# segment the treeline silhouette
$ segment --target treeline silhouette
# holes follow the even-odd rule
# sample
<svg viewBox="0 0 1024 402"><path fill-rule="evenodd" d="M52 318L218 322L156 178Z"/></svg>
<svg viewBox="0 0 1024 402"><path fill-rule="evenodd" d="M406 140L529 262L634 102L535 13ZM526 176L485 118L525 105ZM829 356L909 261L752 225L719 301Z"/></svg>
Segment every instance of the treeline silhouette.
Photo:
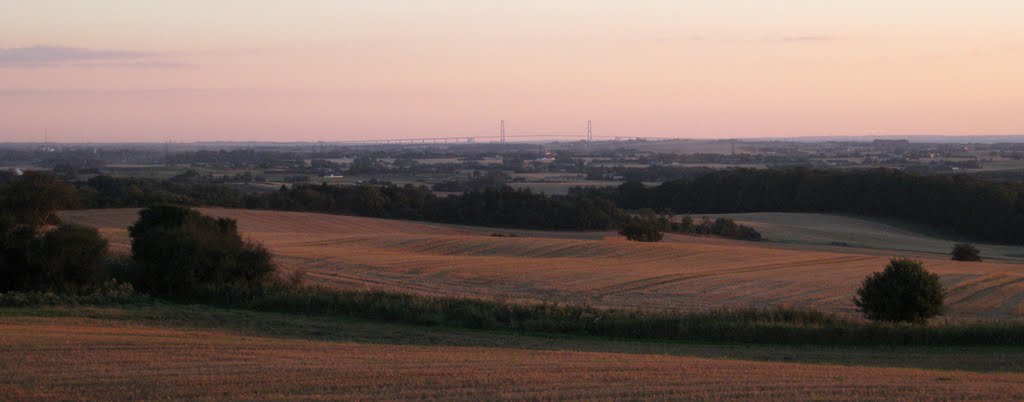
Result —
<svg viewBox="0 0 1024 402"><path fill-rule="evenodd" d="M712 173L689 180L670 181L650 188L635 182L626 183L614 189L583 190L575 192L579 196L604 196L614 200L618 206L628 209L648 208L686 213L797 212L841 213L893 219L924 225L977 239L1014 244L1024 244L1024 185L1014 183L989 181L965 175L916 175L890 169L852 170L844 171L797 168L781 170L736 169Z"/></svg>
<svg viewBox="0 0 1024 402"><path fill-rule="evenodd" d="M841 213L893 219L927 226L974 239L1024 245L1024 184L990 181L966 175L918 175L890 169L850 170L794 169L737 169L714 172L689 179L669 181L649 188L638 182L628 182L618 187L577 189L564 196L552 196L504 187L479 189L446 197L434 195L427 187L383 185L332 186L300 184L265 193L247 194L222 184L178 183L166 180L101 176L73 183L75 190L71 199L48 198L47 202L60 202L59 208L145 207L156 204L169 204L332 213L474 225L538 229L599 230L617 228L632 219L624 210L650 209L681 214L760 212L764 211ZM13 177L0 175L0 188L13 183Z"/></svg>
<svg viewBox="0 0 1024 402"><path fill-rule="evenodd" d="M617 207L610 199L582 196L551 196L505 186L475 190L445 197L436 196L425 186L372 185L338 186L299 184L266 193L247 194L224 185L210 184L178 183L166 180L98 176L76 184L71 198L56 208L94 208L145 207L158 204L166 204L329 213L471 225L534 229L589 230L611 229L630 219L629 215ZM0 189L5 180L0 176Z"/></svg>
<svg viewBox="0 0 1024 402"><path fill-rule="evenodd" d="M508 187L488 188L445 197L435 196L427 187L407 186L374 186L370 185L350 186L298 185L272 193L245 197L245 208L319 212L473 225L537 229L598 230L610 229L630 218L608 199L575 196L549 196L532 192L526 189L519 190Z"/></svg>
<svg viewBox="0 0 1024 402"><path fill-rule="evenodd" d="M157 204L171 204L197 206L243 207L245 203L245 193L223 185L199 183L178 183L174 181L142 178L117 178L100 174L83 182L73 182L75 189L72 204L62 208L112 208L145 207Z"/></svg>

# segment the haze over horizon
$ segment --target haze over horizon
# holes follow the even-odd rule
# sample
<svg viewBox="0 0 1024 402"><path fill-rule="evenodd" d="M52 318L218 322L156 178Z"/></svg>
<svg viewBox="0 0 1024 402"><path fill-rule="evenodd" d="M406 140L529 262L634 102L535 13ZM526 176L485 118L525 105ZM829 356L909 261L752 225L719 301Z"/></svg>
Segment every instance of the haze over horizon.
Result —
<svg viewBox="0 0 1024 402"><path fill-rule="evenodd" d="M85 2L0 0L0 142L39 142L45 131L50 141L341 141L358 139L493 135L501 118L509 122L508 135L584 134L586 120L595 121L595 135L706 138L860 135L1024 135L1024 23L1024 2L1016 1L758 1L558 1L480 2L223 0L212 2L101 0Z"/></svg>

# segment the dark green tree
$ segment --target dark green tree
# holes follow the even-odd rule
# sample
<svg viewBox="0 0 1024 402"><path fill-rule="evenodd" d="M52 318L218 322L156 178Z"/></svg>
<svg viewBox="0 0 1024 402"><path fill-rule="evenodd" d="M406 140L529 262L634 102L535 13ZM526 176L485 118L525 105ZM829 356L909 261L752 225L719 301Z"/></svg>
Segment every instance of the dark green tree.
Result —
<svg viewBox="0 0 1024 402"><path fill-rule="evenodd" d="M128 229L132 240L132 254L137 266L133 279L140 288L158 294L173 296L185 295L200 288L236 284L254 285L262 283L273 275L275 268L269 252L260 244L244 241L239 235L236 222L230 219L209 217L189 208L163 205L151 207L140 211L140 219Z"/></svg>
<svg viewBox="0 0 1024 402"><path fill-rule="evenodd" d="M920 323L943 312L945 290L937 275L924 269L921 262L909 259L891 259L883 271L874 273L865 278L854 299L854 303L866 318L877 321L906 322Z"/></svg>
<svg viewBox="0 0 1024 402"><path fill-rule="evenodd" d="M978 262L983 260L978 249L972 245L967 243L960 243L955 245L952 251L952 260Z"/></svg>
<svg viewBox="0 0 1024 402"><path fill-rule="evenodd" d="M0 291L17 290L28 290L34 288L33 284L39 284L41 275L35 260L39 253L34 249L36 234L34 229L24 226L11 226L0 221L0 272Z"/></svg>
<svg viewBox="0 0 1024 402"><path fill-rule="evenodd" d="M107 243L94 228L68 224L62 224L53 229L40 234L28 226L17 227L0 233L0 290L19 290L72 291L86 286L99 284L107 278L105 263L107 255Z"/></svg>
<svg viewBox="0 0 1024 402"><path fill-rule="evenodd" d="M55 212L59 209L67 207L74 201L72 187L51 173L30 171L10 181L0 193L0 212L8 222L35 227L58 222Z"/></svg>
<svg viewBox="0 0 1024 402"><path fill-rule="evenodd" d="M629 241L648 242L657 242L663 239L663 234L659 228L654 224L650 222L635 221L627 224L619 231L619 234L626 237Z"/></svg>
<svg viewBox="0 0 1024 402"><path fill-rule="evenodd" d="M648 205L648 199L650 191L642 182L636 181L629 181L620 185L617 189L617 201L622 208L629 209L637 209L642 208Z"/></svg>
<svg viewBox="0 0 1024 402"><path fill-rule="evenodd" d="M108 252L108 243L95 228L73 224L61 224L55 229L47 232L38 239L38 246L33 248L38 252L37 262L40 266L41 276L40 287L52 290L72 290L91 285L98 285L108 278L105 265Z"/></svg>

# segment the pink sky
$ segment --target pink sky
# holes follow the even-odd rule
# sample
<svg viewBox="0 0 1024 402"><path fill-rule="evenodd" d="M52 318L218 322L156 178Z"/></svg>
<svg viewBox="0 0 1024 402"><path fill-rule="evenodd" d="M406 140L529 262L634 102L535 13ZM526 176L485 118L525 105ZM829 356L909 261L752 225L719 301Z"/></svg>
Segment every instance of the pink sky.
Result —
<svg viewBox="0 0 1024 402"><path fill-rule="evenodd" d="M51 141L157 141L254 140L305 141L494 134L501 119L508 121L510 134L583 134L586 120L594 120L595 135L703 138L888 134L1024 134L1024 1L972 1L837 1L787 0L763 1L443 1L235 0L191 1L125 0L0 0L0 141L40 141L46 131Z"/></svg>

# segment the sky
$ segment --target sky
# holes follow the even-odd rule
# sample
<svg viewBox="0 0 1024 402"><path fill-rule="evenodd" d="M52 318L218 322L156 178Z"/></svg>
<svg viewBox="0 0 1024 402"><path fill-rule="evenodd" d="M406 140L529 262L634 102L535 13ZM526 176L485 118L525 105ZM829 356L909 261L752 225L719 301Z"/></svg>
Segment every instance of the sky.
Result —
<svg viewBox="0 0 1024 402"><path fill-rule="evenodd" d="M587 119L593 121L594 135L727 138L844 135L1024 135L1024 0L774 0L642 1L576 0L459 1L231 0L0 0L0 141L108 142L123 141L316 141L496 135L500 120L506 120L509 135L585 135Z"/></svg>

